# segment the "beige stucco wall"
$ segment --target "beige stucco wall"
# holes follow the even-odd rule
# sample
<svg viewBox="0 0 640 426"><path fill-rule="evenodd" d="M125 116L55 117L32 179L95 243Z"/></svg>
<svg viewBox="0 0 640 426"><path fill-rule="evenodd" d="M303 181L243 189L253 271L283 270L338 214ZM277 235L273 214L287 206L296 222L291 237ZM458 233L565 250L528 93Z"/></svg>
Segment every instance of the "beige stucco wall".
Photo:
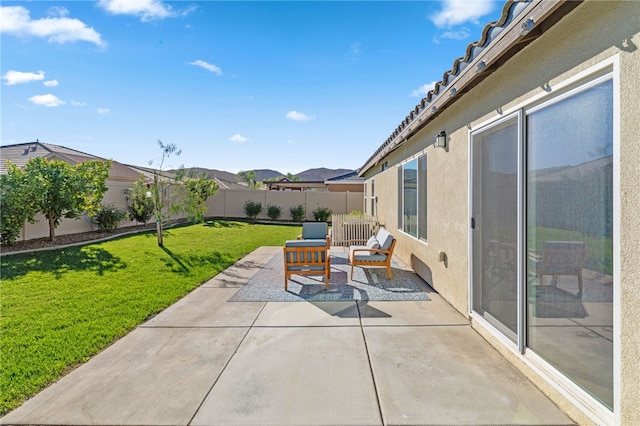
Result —
<svg viewBox="0 0 640 426"><path fill-rule="evenodd" d="M286 220L290 219L289 208L301 204L306 208L306 220L314 221L313 211L319 207L326 207L336 214L342 214L363 209L363 192L279 191L257 191L220 189L217 194L207 200L208 211L206 216L213 217L245 218L244 205L246 201L254 201L261 202L263 206L263 212L259 215L258 219L268 219L267 212L267 205L279 205L282 209L281 219ZM70 219L64 219L56 229L56 235L62 235L94 231L98 229L94 221L85 214L76 220ZM125 182L107 181L108 190L102 201L103 205L113 204L122 210L126 210L126 200L124 190L131 188L132 183ZM18 240L25 240L48 237L49 233L48 223L43 215L37 214L35 224L26 223L22 230ZM119 226L124 227L138 225L134 222L125 219ZM183 214L174 216L175 219L184 218Z"/></svg>
<svg viewBox="0 0 640 426"><path fill-rule="evenodd" d="M247 201L262 202L263 211L257 219L268 219L267 212L267 206L272 205L280 206L282 210L280 219L290 220L290 208L301 204L305 206L306 220L314 220L313 212L317 207L330 208L334 214L343 214L362 209L363 196L362 192L290 191L266 191L258 190L254 191L242 190L221 189L214 197L210 197L207 201L207 206L209 210L208 216L216 217L245 218L244 206Z"/></svg>
<svg viewBox="0 0 640 426"><path fill-rule="evenodd" d="M639 424L640 420L640 335L637 325L640 308L640 166L640 56L640 2L609 2L587 1L566 16L557 24L440 115L401 147L382 160L388 162L389 169L380 173L379 165L366 174L367 179L375 178L379 218L398 236L397 254L407 261L444 297L463 314L468 315L469 210L469 131L518 107L584 71L612 57L619 59L620 102L619 144L620 160L620 245L614 249L620 254L619 288L617 310L620 324L614 332L619 342L620 388L616 393L620 400L616 424ZM422 152L428 155L428 240L420 241L398 230L398 164ZM524 358L509 349L479 325L473 325L502 353L524 372L580 424L588 424L592 421L531 368ZM450 138L448 151L431 147L435 134L445 129ZM440 250L447 254L447 264L437 261Z"/></svg>

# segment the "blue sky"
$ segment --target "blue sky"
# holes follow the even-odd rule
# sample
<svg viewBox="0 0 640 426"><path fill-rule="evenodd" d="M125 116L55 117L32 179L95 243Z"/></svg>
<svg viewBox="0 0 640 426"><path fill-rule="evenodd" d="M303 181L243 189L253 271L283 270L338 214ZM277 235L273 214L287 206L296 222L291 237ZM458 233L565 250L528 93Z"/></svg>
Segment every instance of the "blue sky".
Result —
<svg viewBox="0 0 640 426"><path fill-rule="evenodd" d="M354 169L360 167L452 65L455 59L464 55L467 44L479 40L483 26L499 18L502 1L461 0L392 2L339 1L329 2L103 0L97 1L3 1L0 14L1 59L1 145L38 140L143 167L160 156L157 140L178 145L183 154L170 161L170 166L194 166L232 171L268 168L291 174L317 167Z"/></svg>

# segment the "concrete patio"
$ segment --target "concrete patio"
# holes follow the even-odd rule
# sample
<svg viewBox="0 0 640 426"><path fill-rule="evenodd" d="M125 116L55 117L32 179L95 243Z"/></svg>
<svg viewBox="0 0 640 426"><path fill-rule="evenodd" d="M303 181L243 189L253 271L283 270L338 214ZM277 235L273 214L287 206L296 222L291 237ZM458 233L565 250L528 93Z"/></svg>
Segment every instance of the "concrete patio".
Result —
<svg viewBox="0 0 640 426"><path fill-rule="evenodd" d="M138 328L0 420L1 424L194 425L359 425L496 424L561 425L574 423L472 329L467 321L435 292L429 294L432 300L416 302L226 302L280 247L261 247Z"/></svg>

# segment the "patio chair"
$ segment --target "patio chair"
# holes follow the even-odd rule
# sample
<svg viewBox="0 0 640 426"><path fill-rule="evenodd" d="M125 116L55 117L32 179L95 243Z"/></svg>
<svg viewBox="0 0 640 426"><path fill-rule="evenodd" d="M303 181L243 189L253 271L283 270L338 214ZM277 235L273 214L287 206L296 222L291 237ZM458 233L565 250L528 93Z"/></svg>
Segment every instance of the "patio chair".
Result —
<svg viewBox="0 0 640 426"><path fill-rule="evenodd" d="M326 236L322 239L290 240L286 241L283 249L284 265L284 279L285 291L288 291L288 281L292 275L324 275L325 290L328 290L328 281L330 277L330 257L329 253L330 245L330 238Z"/></svg>
<svg viewBox="0 0 640 426"><path fill-rule="evenodd" d="M298 240L319 239L325 239L328 235L328 226L327 222L306 222L302 224L302 234L297 237Z"/></svg>
<svg viewBox="0 0 640 426"><path fill-rule="evenodd" d="M582 272L586 255L586 246L584 242L580 241L545 241L544 243L541 257L537 256L533 258L534 270L540 284L544 275L551 275L552 279L550 285L555 287L558 275L569 275L576 276L578 281L578 296L582 296L583 286Z"/></svg>
<svg viewBox="0 0 640 426"><path fill-rule="evenodd" d="M396 241L392 234L382 228L376 234L368 239L364 245L352 245L353 242L364 242L364 240L351 240L349 248L349 261L351 265L351 279L353 279L353 274L354 266L358 266L371 267L371 266L386 267L388 278L392 279L391 260Z"/></svg>

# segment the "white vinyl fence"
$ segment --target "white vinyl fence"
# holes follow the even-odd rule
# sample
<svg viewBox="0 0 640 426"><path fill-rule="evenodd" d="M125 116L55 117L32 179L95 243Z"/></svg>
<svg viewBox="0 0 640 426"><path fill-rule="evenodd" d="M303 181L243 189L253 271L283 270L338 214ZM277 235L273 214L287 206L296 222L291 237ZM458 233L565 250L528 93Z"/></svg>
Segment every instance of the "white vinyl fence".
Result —
<svg viewBox="0 0 640 426"><path fill-rule="evenodd" d="M351 240L358 240L365 241L377 233L380 225L376 217L366 215L364 216L358 215L332 214L331 241L332 245L339 246L348 246ZM363 242L358 244L365 244Z"/></svg>

